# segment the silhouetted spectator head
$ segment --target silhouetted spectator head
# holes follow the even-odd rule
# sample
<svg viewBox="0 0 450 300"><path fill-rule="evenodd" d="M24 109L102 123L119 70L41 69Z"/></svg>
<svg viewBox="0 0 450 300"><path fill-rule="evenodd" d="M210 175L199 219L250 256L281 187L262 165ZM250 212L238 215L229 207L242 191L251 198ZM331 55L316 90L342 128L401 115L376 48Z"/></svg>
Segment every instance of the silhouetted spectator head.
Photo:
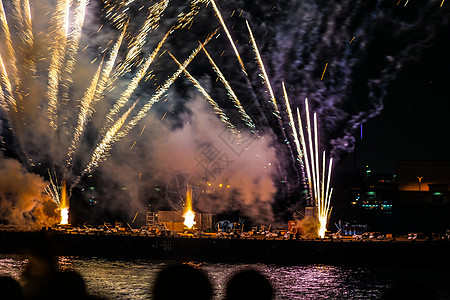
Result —
<svg viewBox="0 0 450 300"><path fill-rule="evenodd" d="M226 289L226 300L250 300L248 299L269 300L274 298L274 292L271 283L262 273L256 270L252 269L245 269L247 270L240 271L233 275L228 282Z"/></svg>
<svg viewBox="0 0 450 300"><path fill-rule="evenodd" d="M413 280L403 280L396 283L389 288L383 295L381 299L384 300L402 299L415 300L423 299L424 300L431 300L438 299L437 295L433 289L425 283Z"/></svg>
<svg viewBox="0 0 450 300"><path fill-rule="evenodd" d="M184 264L182 265L174 265L166 267L158 273L154 283L152 292L154 300L171 300L175 299L192 300L206 300L212 299L212 287L208 277L205 272L198 268Z"/></svg>
<svg viewBox="0 0 450 300"><path fill-rule="evenodd" d="M6 276L0 276L0 298L2 299L17 300L25 299L24 298L21 285L14 279L10 277Z"/></svg>
<svg viewBox="0 0 450 300"><path fill-rule="evenodd" d="M84 280L80 274L74 271L63 271L57 273L52 281L51 288L49 292L49 299L62 299L71 300L86 299L87 297L86 288Z"/></svg>
<svg viewBox="0 0 450 300"><path fill-rule="evenodd" d="M51 288L51 285L57 270L55 259L52 255L48 255L44 252L45 253L30 253L28 256L28 262L25 267L22 273L23 286L23 290L24 294L27 299L38 299L44 295L48 293L48 289Z"/></svg>

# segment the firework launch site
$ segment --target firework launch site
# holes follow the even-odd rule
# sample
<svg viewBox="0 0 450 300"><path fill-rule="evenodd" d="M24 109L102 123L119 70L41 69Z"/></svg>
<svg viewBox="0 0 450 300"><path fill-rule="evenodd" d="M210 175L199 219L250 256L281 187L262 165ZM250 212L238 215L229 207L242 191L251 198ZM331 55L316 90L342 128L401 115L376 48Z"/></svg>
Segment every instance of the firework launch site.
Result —
<svg viewBox="0 0 450 300"><path fill-rule="evenodd" d="M68 225L57 225L34 231L16 226L0 226L0 253L25 255L44 252L57 256L77 256L88 257L160 259L182 261L200 261L240 263L312 264L318 264L378 266L432 266L447 267L449 262L445 258L450 250L450 232L440 235L428 235L417 233L399 236L377 232L364 232L363 228L356 226L349 227L334 233L327 232L324 238L309 238L303 233L301 225L292 220L284 229L273 229L269 226L255 226L246 232L243 222L220 221L212 224L213 216L209 214L197 214L193 226L189 227L181 221L182 213L175 211L161 211L157 213L149 213L148 224L137 229L119 222L113 225L105 223L97 228L86 225L79 227ZM157 215L162 216L161 221L156 220Z"/></svg>

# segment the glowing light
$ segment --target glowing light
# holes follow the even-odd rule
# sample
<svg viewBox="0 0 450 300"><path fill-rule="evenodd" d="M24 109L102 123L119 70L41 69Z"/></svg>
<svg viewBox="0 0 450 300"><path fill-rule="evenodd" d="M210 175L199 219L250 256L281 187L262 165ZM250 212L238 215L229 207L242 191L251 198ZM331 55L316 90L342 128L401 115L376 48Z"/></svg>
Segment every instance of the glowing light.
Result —
<svg viewBox="0 0 450 300"><path fill-rule="evenodd" d="M50 63L48 73L47 95L48 103L48 114L50 126L55 130L58 128L57 122L58 96L59 84L61 79L60 75L62 71L63 63L65 56L65 50L67 42L68 21L65 19L68 18L69 1L61 0L57 2L55 11L50 21L51 26L50 29L50 36L53 41L51 48Z"/></svg>
<svg viewBox="0 0 450 300"><path fill-rule="evenodd" d="M113 117L119 112L121 108L125 106L133 92L135 91L138 86L140 82L144 77L148 70L148 69L154 60L162 46L165 42L170 33L170 31L166 33L166 34L151 54L146 60L137 73L131 81L126 90L122 93L121 97L117 100L113 107L106 117L107 121L110 122L114 121Z"/></svg>
<svg viewBox="0 0 450 300"><path fill-rule="evenodd" d="M214 70L219 77L221 81L224 85L230 98L235 106L238 110L241 115L241 118L246 125L251 128L255 128L255 125L251 118L247 113L243 107L240 101L237 97L235 93L221 71L207 51L203 46L203 49L208 58L208 59ZM252 129L252 132L254 132L254 129Z"/></svg>
<svg viewBox="0 0 450 300"><path fill-rule="evenodd" d="M226 25L224 21L221 13L216 4L214 0L211 0L210 4L211 3L216 14L228 38L238 60L241 66L241 68L245 75L247 73L242 60L240 56L236 46Z"/></svg>
<svg viewBox="0 0 450 300"><path fill-rule="evenodd" d="M185 75L194 85L204 96L208 102L213 108L215 113L224 124L236 135L240 134L239 133L236 128L231 122L229 118L225 113L220 107L215 100L211 98L211 97L196 79L185 69L187 68L183 68L183 71ZM182 68L182 64L178 62L178 61L169 51L169 54L179 67Z"/></svg>
<svg viewBox="0 0 450 300"><path fill-rule="evenodd" d="M60 224L64 225L67 224L68 224L69 216L69 203L67 195L66 187L66 183L64 180L63 183L60 196L60 208L61 220Z"/></svg>
<svg viewBox="0 0 450 300"><path fill-rule="evenodd" d="M328 62L327 62L324 68L321 78L322 81L324 76L324 75L326 71L328 64ZM352 40L353 42L354 37Z"/></svg>
<svg viewBox="0 0 450 300"><path fill-rule="evenodd" d="M328 164L328 171L327 173L326 154L323 150L322 159L322 163L320 166L318 151L319 152L317 115L314 112L313 119L313 127L311 123L308 100L305 98L306 122L306 130L308 137L308 143L306 142L302 119L298 108L297 107L298 129L300 137L300 142L296 133L297 129L294 123L290 105L284 84L283 88L286 105L291 127L293 131L293 135L299 158L300 158L306 168L307 178L310 196L314 200L314 204L317 208L317 218L319 225L317 235L322 238L325 236L328 221L332 210L330 201L333 189L330 189L331 173L333 160L331 157Z"/></svg>
<svg viewBox="0 0 450 300"><path fill-rule="evenodd" d="M186 198L185 207L183 216L184 220L184 225L190 229L197 223L194 221L195 217L195 212L193 212L192 207L192 188L189 184L187 187Z"/></svg>
<svg viewBox="0 0 450 300"><path fill-rule="evenodd" d="M274 107L275 110L277 115L276 115L278 119L281 119L277 103L276 102L275 96L271 85L263 62L258 48L248 21L246 21L246 23L250 36L251 41L252 43L253 49L255 53L257 61L263 75L264 80L269 91L271 102Z"/></svg>

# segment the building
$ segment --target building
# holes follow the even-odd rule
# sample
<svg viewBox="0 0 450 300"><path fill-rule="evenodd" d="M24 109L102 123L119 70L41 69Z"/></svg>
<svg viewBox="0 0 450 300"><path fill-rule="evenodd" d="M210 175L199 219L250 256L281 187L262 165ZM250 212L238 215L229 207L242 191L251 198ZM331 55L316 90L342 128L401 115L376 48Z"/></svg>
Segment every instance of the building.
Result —
<svg viewBox="0 0 450 300"><path fill-rule="evenodd" d="M398 161L396 174L385 174L374 172L368 165L361 173L358 184L351 185L347 189L348 212L352 217L363 223L368 223L371 230L377 230L403 233L414 232L443 232L450 227L450 201L449 197L450 175L450 161Z"/></svg>

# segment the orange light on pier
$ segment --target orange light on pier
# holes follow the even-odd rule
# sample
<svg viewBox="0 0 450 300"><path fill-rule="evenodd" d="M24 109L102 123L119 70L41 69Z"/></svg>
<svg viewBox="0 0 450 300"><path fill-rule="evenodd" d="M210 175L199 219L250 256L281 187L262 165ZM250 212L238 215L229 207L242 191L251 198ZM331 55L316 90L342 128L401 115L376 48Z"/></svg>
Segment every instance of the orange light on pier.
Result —
<svg viewBox="0 0 450 300"><path fill-rule="evenodd" d="M190 229L192 229L196 222L194 221L195 217L195 213L192 209L192 188L193 187L189 186L187 187L185 208L183 216L184 220L184 225Z"/></svg>
<svg viewBox="0 0 450 300"><path fill-rule="evenodd" d="M60 210L61 220L60 224L64 225L68 224L69 214L69 203L66 190L66 185L65 181L64 181L62 186L60 200Z"/></svg>

